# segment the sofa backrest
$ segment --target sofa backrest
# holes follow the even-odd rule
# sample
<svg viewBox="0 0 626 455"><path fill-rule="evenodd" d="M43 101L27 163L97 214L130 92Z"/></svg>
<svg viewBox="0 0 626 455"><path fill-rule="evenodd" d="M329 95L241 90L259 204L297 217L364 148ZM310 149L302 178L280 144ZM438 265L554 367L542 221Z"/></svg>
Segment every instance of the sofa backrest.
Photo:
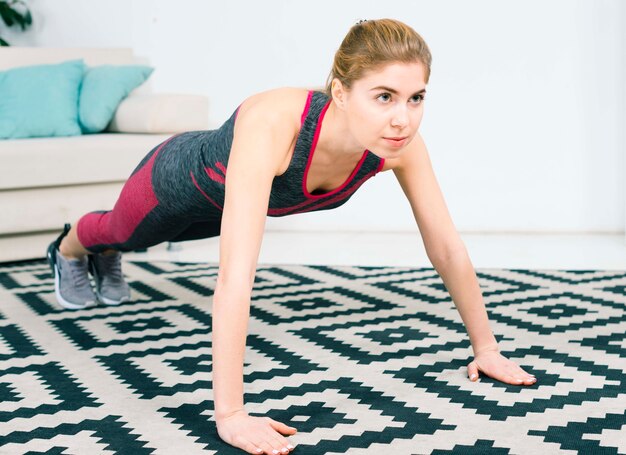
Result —
<svg viewBox="0 0 626 455"><path fill-rule="evenodd" d="M147 59L136 57L131 48L58 48L36 47L21 47L13 46L11 47L0 47L0 71L17 67L44 64L51 64L58 63L69 60L83 59L88 66L96 66L106 64L118 65L141 64L149 64ZM150 79L134 91L133 94L147 93L150 92Z"/></svg>

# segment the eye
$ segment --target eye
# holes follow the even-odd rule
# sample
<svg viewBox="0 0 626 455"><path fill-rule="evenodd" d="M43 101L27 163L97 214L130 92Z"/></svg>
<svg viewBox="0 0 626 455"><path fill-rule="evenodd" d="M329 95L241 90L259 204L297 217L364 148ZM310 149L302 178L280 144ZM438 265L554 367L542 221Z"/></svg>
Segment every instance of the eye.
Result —
<svg viewBox="0 0 626 455"><path fill-rule="evenodd" d="M386 103L387 102L391 99L391 95L388 93L382 93L376 98Z"/></svg>
<svg viewBox="0 0 626 455"><path fill-rule="evenodd" d="M414 95L411 99L413 101L417 104L420 104L425 98L425 96L421 94L416 94L418 95Z"/></svg>

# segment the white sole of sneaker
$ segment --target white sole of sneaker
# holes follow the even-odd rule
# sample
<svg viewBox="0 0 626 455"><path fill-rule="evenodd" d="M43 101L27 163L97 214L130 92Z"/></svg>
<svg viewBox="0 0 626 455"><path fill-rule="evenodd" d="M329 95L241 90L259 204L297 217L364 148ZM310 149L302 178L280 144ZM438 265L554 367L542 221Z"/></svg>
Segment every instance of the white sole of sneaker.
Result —
<svg viewBox="0 0 626 455"><path fill-rule="evenodd" d="M130 301L130 297L123 297L122 299L118 300L114 300L104 297L98 292L96 292L96 295L99 301L107 305L112 305L110 306L118 305L124 302Z"/></svg>
<svg viewBox="0 0 626 455"><path fill-rule="evenodd" d="M74 310L89 308L94 306L98 303L94 301L89 301L82 305L69 302L62 297L59 290L60 286L59 284L60 278L56 265L54 266L55 276L55 294L57 301L59 305L67 309Z"/></svg>

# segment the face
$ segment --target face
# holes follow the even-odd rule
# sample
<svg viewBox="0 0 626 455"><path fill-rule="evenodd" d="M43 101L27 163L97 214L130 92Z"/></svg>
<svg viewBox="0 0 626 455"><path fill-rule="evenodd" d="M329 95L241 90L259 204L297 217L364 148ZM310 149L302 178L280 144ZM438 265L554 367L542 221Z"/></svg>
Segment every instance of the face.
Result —
<svg viewBox="0 0 626 455"><path fill-rule="evenodd" d="M396 62L367 73L360 79L354 82L350 90L346 90L337 78L333 83L333 97L338 108L345 112L349 130L357 143L384 159L398 157L417 133L423 114L423 103L425 92L425 69L423 63L404 63Z"/></svg>

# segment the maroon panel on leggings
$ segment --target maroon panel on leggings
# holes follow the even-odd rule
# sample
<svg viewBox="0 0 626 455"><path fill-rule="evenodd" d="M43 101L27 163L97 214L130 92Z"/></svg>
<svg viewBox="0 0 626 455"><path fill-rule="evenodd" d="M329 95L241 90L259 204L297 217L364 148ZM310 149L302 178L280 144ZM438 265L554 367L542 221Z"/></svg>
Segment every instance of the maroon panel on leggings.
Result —
<svg viewBox="0 0 626 455"><path fill-rule="evenodd" d="M172 138L161 144L149 160L145 163L143 167L134 173L125 184L113 210L101 213L95 212L86 214L77 223L77 235L80 242L88 250L90 246L106 244L112 245L125 243L145 217L159 204L152 185L152 170L154 162L160 151Z"/></svg>

